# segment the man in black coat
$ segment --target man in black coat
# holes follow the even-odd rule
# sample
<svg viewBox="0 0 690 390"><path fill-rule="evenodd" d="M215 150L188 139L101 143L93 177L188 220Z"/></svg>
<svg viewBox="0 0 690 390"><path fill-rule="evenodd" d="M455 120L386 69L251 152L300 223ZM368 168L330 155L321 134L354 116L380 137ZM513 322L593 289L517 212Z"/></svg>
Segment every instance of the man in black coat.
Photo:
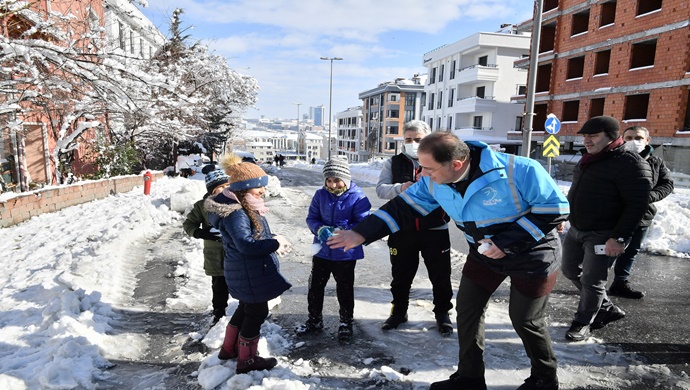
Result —
<svg viewBox="0 0 690 390"><path fill-rule="evenodd" d="M573 181L567 196L571 212L569 218L570 226L563 243L562 272L580 291L579 305L571 326L566 333L566 339L573 341L585 340L591 329L597 329L624 317L625 313L611 302L606 293L608 271L617 256L623 254L648 207L651 184L651 169L638 153L626 150L617 119L607 116L597 116L587 121L578 133L583 135L586 150L573 173Z"/></svg>
<svg viewBox="0 0 690 390"><path fill-rule="evenodd" d="M626 129L622 134L626 149L636 152L650 165L652 176L652 187L649 200L649 205L638 227L633 234L631 240L624 253L617 258L614 267L614 279L608 291L610 295L633 299L640 299L644 296L644 292L635 290L630 286L629 279L632 267L657 210L653 203L664 199L674 191L674 183L669 170L665 165L662 159L651 154L654 149L649 143L651 138L648 130L641 126L633 126Z"/></svg>

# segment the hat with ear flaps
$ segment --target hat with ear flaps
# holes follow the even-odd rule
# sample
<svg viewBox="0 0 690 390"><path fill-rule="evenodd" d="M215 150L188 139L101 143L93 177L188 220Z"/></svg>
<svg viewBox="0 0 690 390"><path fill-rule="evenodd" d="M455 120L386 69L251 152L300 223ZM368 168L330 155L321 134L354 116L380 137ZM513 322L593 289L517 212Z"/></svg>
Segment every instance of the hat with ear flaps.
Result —
<svg viewBox="0 0 690 390"><path fill-rule="evenodd" d="M248 190L248 189L264 187L268 185L268 175L256 164L249 162L243 162L242 157L232 154L221 156L220 165L229 177L229 191L235 191Z"/></svg>

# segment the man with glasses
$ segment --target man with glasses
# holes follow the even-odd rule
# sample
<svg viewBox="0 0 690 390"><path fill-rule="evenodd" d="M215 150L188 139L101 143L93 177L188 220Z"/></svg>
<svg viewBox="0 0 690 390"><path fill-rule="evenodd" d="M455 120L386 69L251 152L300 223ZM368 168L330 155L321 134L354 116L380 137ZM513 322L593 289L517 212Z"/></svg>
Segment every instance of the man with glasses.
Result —
<svg viewBox="0 0 690 390"><path fill-rule="evenodd" d="M429 389L486 390L484 359L485 335L484 315L491 295L506 278L510 277L509 315L514 328L521 339L531 363L531 376L517 389L522 390L558 390L557 363L544 316L549 294L555 285L561 252L560 241L555 231L559 223L567 219L569 208L566 198L553 180L539 163L531 159L492 151L484 142L464 142L449 133L435 132L421 140L417 153L424 177L350 230L341 232L327 241L330 247L348 249L363 243L369 243L409 226L417 218L442 207L465 234L470 250L464 267L456 300L459 359L457 371L447 380L433 383Z"/></svg>
<svg viewBox="0 0 690 390"><path fill-rule="evenodd" d="M451 269L450 242L447 223L449 219L447 215L440 207L437 210L416 220L413 229L400 231L390 234L388 241L392 273L391 292L393 297L390 315L380 327L385 331L396 328L401 324L407 322L410 290L418 269L420 252L424 260L432 287L435 319L440 333L443 337L449 337L454 331L448 312L452 309L451 299L453 294L450 278ZM421 171L417 153L420 141L431 132L429 127L424 121L414 120L405 124L403 128L403 151L387 160L382 167L376 189L378 197L384 199L392 199L414 184L419 179Z"/></svg>

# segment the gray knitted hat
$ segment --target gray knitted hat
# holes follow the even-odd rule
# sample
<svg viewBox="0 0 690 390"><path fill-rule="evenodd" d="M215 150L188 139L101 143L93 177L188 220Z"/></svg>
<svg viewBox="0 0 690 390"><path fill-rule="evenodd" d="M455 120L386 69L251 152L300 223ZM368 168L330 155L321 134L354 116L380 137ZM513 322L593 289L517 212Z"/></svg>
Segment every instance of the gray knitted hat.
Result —
<svg viewBox="0 0 690 390"><path fill-rule="evenodd" d="M324 180L328 179L329 177L333 177L341 179L345 183L347 188L350 188L351 180L349 165L347 161L341 158L333 157L325 163L323 170L323 174Z"/></svg>

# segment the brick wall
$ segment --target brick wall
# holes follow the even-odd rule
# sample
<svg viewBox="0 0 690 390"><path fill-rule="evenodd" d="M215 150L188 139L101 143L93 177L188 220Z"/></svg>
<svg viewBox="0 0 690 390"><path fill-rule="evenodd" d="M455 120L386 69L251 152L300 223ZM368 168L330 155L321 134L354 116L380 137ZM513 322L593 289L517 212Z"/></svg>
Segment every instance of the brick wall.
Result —
<svg viewBox="0 0 690 390"><path fill-rule="evenodd" d="M84 203L97 199L101 199L113 194L131 191L135 186L144 186L143 174L136 176L125 176L108 179L78 183L66 186L32 191L0 202L0 228L14 225L40 214L57 211L67 207ZM157 172L153 174L153 181L163 176L163 172Z"/></svg>

